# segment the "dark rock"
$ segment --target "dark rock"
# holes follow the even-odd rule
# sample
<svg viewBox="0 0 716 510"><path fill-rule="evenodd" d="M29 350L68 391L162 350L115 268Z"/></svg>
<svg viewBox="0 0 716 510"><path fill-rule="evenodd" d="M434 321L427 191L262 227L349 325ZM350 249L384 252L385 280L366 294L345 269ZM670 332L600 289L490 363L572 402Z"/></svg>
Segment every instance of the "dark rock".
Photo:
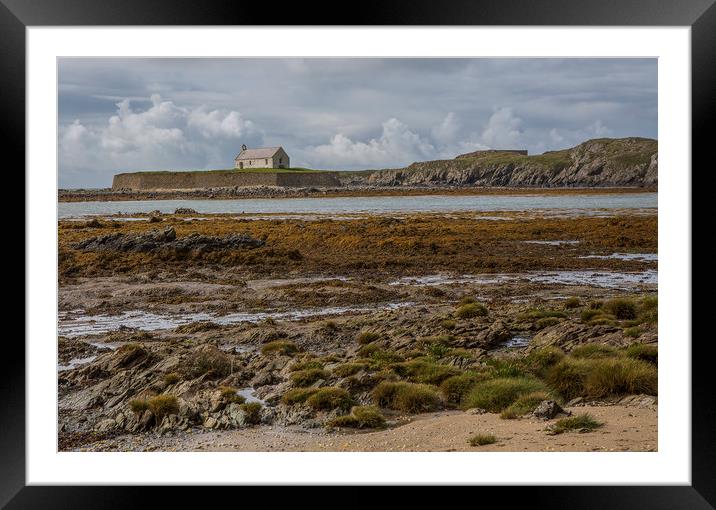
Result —
<svg viewBox="0 0 716 510"><path fill-rule="evenodd" d="M274 371L268 368L261 371L255 375L253 379L251 379L250 384L252 387L257 388L264 386L273 385L279 380L274 373Z"/></svg>
<svg viewBox="0 0 716 510"><path fill-rule="evenodd" d="M89 238L74 244L73 248L84 251L102 252L107 251L153 253L166 252L187 253L193 251L206 251L226 249L242 249L255 248L265 245L264 241L252 237L246 234L230 234L223 237L194 234L178 239L175 231L171 226L163 230L155 230L144 233L134 234L115 233Z"/></svg>
<svg viewBox="0 0 716 510"><path fill-rule="evenodd" d="M496 321L488 327L481 330L476 333L475 336L466 338L460 345L469 348L473 348L478 347L482 349L490 349L512 338L512 333L502 320Z"/></svg>
<svg viewBox="0 0 716 510"><path fill-rule="evenodd" d="M565 321L539 331L534 337L527 348L527 352L539 348L550 346L558 347L566 352L570 351L575 347L587 343L600 343L618 346L634 343L634 339L624 336L621 329L613 326L605 325L592 325Z"/></svg>
<svg viewBox="0 0 716 510"><path fill-rule="evenodd" d="M532 414L534 417L546 420L551 419L558 415L565 412L562 408L556 401L552 400L543 400L535 409Z"/></svg>

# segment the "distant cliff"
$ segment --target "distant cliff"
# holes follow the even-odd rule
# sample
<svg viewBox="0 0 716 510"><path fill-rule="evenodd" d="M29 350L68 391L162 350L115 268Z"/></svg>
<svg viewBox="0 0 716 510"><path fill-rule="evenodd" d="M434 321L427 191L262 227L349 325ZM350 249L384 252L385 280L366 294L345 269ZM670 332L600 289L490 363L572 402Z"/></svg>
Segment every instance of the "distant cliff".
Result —
<svg viewBox="0 0 716 510"><path fill-rule="evenodd" d="M587 141L572 148L533 156L498 153L477 153L475 157L462 157L450 160L440 160L414 163L405 168L359 172L341 176L344 183L384 186L410 186L433 185L525 187L605 187L618 186L655 187L658 183L658 145L656 140L643 138L628 138L616 139L602 138Z"/></svg>

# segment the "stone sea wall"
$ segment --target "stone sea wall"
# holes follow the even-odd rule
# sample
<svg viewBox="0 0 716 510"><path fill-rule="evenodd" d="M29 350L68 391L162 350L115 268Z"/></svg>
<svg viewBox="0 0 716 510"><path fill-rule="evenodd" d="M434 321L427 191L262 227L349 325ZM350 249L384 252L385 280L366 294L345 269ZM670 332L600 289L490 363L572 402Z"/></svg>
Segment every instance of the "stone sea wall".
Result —
<svg viewBox="0 0 716 510"><path fill-rule="evenodd" d="M112 190L165 190L188 189L234 187L267 186L306 187L341 186L337 172L308 172L304 173L258 172L222 172L199 171L195 172L143 172L118 174L114 176Z"/></svg>

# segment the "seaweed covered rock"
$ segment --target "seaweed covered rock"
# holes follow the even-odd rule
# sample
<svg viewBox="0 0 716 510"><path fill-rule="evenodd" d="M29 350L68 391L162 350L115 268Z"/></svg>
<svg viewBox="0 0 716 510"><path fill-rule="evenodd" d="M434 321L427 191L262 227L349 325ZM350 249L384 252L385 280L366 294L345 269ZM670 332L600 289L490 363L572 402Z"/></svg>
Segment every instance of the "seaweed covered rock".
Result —
<svg viewBox="0 0 716 510"><path fill-rule="evenodd" d="M184 253L192 251L204 251L234 249L247 249L260 247L264 245L264 241L252 237L246 234L233 233L223 237L192 234L178 239L175 231L171 226L163 230L153 230L148 232L127 234L123 233L113 233L89 238L74 244L72 247L77 250L97 252L121 252L152 253L169 252Z"/></svg>

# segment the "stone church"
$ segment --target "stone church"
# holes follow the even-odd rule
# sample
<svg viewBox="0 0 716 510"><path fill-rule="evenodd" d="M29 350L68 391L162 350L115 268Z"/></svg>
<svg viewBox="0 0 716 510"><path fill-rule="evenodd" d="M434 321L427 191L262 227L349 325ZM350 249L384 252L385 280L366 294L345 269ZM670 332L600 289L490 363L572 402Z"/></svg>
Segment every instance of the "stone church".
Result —
<svg viewBox="0 0 716 510"><path fill-rule="evenodd" d="M241 151L234 159L236 169L281 168L289 168L289 157L282 147L249 148L245 145L242 145Z"/></svg>

